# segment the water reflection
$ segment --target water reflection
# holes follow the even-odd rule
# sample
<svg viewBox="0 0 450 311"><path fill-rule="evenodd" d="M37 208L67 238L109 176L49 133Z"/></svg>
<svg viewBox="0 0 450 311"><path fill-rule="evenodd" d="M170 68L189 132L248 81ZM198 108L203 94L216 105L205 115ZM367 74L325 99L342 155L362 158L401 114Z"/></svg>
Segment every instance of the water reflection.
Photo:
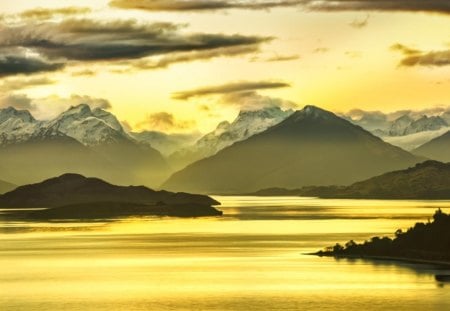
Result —
<svg viewBox="0 0 450 311"><path fill-rule="evenodd" d="M450 274L446 268L395 262L337 259L302 255L335 243L350 240L362 241L374 235L391 234L398 228L406 228L418 221L426 221L438 206L449 211L450 202L404 201L322 200L308 198L275 198L217 197L226 216L221 218L175 219L149 217L120 219L112 222L98 221L86 223L37 223L0 221L0 307L5 310L54 310L63 308L67 310L322 310L388 310L392 309L425 310L445 310L450 308L450 292L447 284L435 281L435 275Z"/></svg>

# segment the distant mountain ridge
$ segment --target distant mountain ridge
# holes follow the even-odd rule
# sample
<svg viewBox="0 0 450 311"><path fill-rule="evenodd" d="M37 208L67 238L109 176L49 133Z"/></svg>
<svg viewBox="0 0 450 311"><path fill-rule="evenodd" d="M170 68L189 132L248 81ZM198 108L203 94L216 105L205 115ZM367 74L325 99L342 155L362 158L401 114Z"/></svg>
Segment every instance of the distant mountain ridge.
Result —
<svg viewBox="0 0 450 311"><path fill-rule="evenodd" d="M314 185L350 184L391 170L405 168L420 161L420 159L401 149L388 144L359 127L329 112L314 106L306 106L303 110L295 112L285 120L270 128L243 141L238 142L210 157L199 161L174 174L164 183L163 187L173 190L184 188L188 191L207 193L230 193L255 191L263 188L276 186L290 188Z"/></svg>
<svg viewBox="0 0 450 311"><path fill-rule="evenodd" d="M264 189L251 194L259 196L309 196L325 198L371 199L450 199L450 163L443 163L436 161L429 160L404 170L390 172L362 181L357 182L349 186L307 187L291 190L278 188Z"/></svg>

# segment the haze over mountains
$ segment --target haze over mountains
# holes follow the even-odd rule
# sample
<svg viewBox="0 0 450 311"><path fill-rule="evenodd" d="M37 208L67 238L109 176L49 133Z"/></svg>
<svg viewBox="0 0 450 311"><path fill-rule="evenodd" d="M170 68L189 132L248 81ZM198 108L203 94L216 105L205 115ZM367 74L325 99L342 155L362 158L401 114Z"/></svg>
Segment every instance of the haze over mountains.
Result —
<svg viewBox="0 0 450 311"><path fill-rule="evenodd" d="M420 146L450 130L450 110L440 109L432 109L424 111L400 111L388 114L380 112L370 112L359 110L355 110L342 116L353 123L358 125L369 131L375 135L392 144L409 151L413 150Z"/></svg>
<svg viewBox="0 0 450 311"><path fill-rule="evenodd" d="M345 185L393 170L404 168L421 161L421 159L399 148L386 143L360 127L329 112L313 106L307 106L302 110L298 111L280 123L263 132L222 150L215 155L197 162L174 174L162 187L174 190L183 189L196 192L215 193L250 192L275 186L289 188L293 188L311 185Z"/></svg>
<svg viewBox="0 0 450 311"><path fill-rule="evenodd" d="M257 109L241 111L233 122L224 121L213 131L199 138L199 134L169 134L156 131L128 132L113 114L100 108L92 109L86 104L72 107L52 120L36 120L29 111L10 108L0 109L0 179L10 184L26 184L70 172L99 177L117 184L142 184L156 188L161 186L180 191L221 192L251 192L270 187L295 188L316 185L344 185L393 170L405 168L424 159L387 144L408 145L407 149L420 156L445 162L450 160L448 124L450 113L441 111L437 114L425 115L411 112L399 113L395 117L361 112L359 116L347 115L342 118L314 106L308 106L300 111L284 110L277 106L268 106Z"/></svg>
<svg viewBox="0 0 450 311"><path fill-rule="evenodd" d="M149 185L158 185L167 174L168 167L166 162L159 152L149 146L139 144L127 134L114 115L101 109L92 110L87 104L69 108L55 119L47 121L38 121L27 111L10 108L0 109L0 162L4 168L0 177L17 184L25 184L68 172L72 172L101 177L119 183L143 183Z"/></svg>

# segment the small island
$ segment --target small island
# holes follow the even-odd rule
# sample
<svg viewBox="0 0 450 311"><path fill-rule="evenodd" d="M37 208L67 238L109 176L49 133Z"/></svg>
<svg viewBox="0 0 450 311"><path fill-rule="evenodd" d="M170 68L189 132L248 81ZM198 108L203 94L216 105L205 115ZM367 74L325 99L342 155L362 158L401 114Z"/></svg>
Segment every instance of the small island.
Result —
<svg viewBox="0 0 450 311"><path fill-rule="evenodd" d="M395 237L392 239L388 237L374 237L369 241L359 244L351 240L344 245L338 244L327 248L314 254L320 256L326 256L340 258L360 258L373 259L396 260L423 263L441 264L450 266L450 215L442 212L439 208L435 213L432 220L427 223L416 223L414 227L410 228L405 232L399 229L395 233Z"/></svg>
<svg viewBox="0 0 450 311"><path fill-rule="evenodd" d="M106 219L131 216L156 216L189 217L221 216L222 212L213 207L221 203L208 196L185 193L176 193L165 191L156 191L143 186L121 186L113 185L97 178L88 178L78 174L66 174L55 178L52 178L36 184L21 186L10 192L0 195L0 208L11 211L3 214L4 216L29 220L92 219Z"/></svg>

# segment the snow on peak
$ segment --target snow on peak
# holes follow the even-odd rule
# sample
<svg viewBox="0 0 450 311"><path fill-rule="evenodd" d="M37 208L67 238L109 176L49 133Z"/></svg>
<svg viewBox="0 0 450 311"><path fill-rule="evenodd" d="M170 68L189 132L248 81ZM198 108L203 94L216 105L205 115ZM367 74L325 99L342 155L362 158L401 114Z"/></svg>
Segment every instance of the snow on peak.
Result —
<svg viewBox="0 0 450 311"><path fill-rule="evenodd" d="M106 143L115 142L125 139L129 139L116 117L110 113L99 108L92 110L87 104L82 104L80 105L71 107L56 118L48 123L48 127L54 127L63 133L77 140L85 145L90 146Z"/></svg>
<svg viewBox="0 0 450 311"><path fill-rule="evenodd" d="M244 110L240 111L236 119L231 123L225 121L219 124L215 130L201 138L194 146L197 151L206 156L212 155L236 142L244 140L269 128L281 122L294 112L290 110L283 111L279 106L272 106L257 110Z"/></svg>
<svg viewBox="0 0 450 311"><path fill-rule="evenodd" d="M18 110L13 107L7 107L9 108L0 109L0 123L2 123L11 119L14 119L19 120L26 123L31 123L36 122L36 121L28 110Z"/></svg>

